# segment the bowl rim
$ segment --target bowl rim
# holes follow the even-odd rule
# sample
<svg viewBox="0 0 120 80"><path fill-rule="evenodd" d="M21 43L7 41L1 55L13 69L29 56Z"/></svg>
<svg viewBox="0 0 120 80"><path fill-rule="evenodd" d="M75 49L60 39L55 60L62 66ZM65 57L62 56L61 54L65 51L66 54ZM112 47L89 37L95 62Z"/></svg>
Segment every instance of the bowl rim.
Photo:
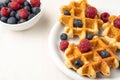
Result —
<svg viewBox="0 0 120 80"><path fill-rule="evenodd" d="M40 8L40 12L34 16L34 17L29 20L22 23L16 24L11 24L5 23L0 20L0 24L6 25L7 28L8 26L11 27L16 27L20 26L23 27L20 25L23 25L30 22L34 19L39 16L41 16L42 13L44 9L44 5L41 1L41 4L39 8Z"/></svg>

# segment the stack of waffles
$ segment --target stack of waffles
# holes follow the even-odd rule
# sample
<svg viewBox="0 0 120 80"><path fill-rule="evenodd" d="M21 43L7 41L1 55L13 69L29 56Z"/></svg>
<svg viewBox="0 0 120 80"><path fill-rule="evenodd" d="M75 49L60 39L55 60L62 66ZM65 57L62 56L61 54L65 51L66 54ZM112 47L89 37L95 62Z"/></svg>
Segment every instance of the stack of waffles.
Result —
<svg viewBox="0 0 120 80"><path fill-rule="evenodd" d="M70 39L72 38L73 40L74 36L78 36L79 37L78 44L72 43L70 43L65 51L64 55L65 59L65 64L68 68L72 69L78 73L78 74L89 77L90 78L96 78L96 73L100 72L101 73L105 76L109 76L110 74L110 68L118 68L119 66L119 60L117 54L116 56L116 52L119 48L120 50L120 34L119 36L120 29L114 26L114 20L120 18L120 16L110 16L107 22L107 23L102 20L99 15L99 13L96 14L93 18L87 17L85 12L87 7L92 7L92 6L88 4L86 0L79 0L78 2L74 1L70 2L70 4L68 5L66 5L61 8L61 12L62 14L59 21L65 26L64 28L64 32L67 34ZM89 42L91 45L91 49L88 51L84 52L80 50L79 45L82 40L86 39L87 34L93 34L94 36ZM81 25L79 25L75 26L75 22L73 21L78 20L78 22L82 22ZM100 27L101 28L103 29L101 35L102 36L98 36ZM104 57L103 55L100 54L102 53L108 56ZM69 11L66 16L65 11ZM119 23L120 25L120 22ZM77 61L79 62L76 62ZM75 66L76 65L78 66Z"/></svg>

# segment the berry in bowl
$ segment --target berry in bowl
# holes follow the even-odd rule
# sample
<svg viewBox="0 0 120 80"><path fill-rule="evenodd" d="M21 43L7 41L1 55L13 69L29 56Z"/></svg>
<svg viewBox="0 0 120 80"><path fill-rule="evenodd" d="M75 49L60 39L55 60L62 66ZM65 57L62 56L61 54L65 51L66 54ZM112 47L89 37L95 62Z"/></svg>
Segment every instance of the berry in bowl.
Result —
<svg viewBox="0 0 120 80"><path fill-rule="evenodd" d="M3 0L5 1L1 1L0 4L0 24L1 26L6 28L8 29L15 30L19 30L17 31L22 30L23 30L27 29L31 27L39 20L41 16L41 12L43 9L43 3L42 5L40 0Z"/></svg>

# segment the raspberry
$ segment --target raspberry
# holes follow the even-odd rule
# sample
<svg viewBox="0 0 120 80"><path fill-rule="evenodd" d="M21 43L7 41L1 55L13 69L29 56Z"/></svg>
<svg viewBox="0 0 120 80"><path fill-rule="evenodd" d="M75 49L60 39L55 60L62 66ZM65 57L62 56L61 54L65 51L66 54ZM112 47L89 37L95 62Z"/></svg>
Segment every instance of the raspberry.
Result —
<svg viewBox="0 0 120 80"><path fill-rule="evenodd" d="M24 0L12 0L14 1L20 3L18 4L23 4L24 2Z"/></svg>
<svg viewBox="0 0 120 80"><path fill-rule="evenodd" d="M87 7L85 11L85 13L86 17L94 19L92 18L96 18L95 17L97 14L97 9L94 7Z"/></svg>
<svg viewBox="0 0 120 80"><path fill-rule="evenodd" d="M34 7L39 7L41 3L40 0L30 0L31 5Z"/></svg>
<svg viewBox="0 0 120 80"><path fill-rule="evenodd" d="M60 48L63 52L64 51L68 48L69 42L64 40L63 39L60 43Z"/></svg>
<svg viewBox="0 0 120 80"><path fill-rule="evenodd" d="M24 8L22 9L21 9L18 11L19 15L22 19L26 19L28 16L28 11Z"/></svg>
<svg viewBox="0 0 120 80"><path fill-rule="evenodd" d="M10 7L15 10L18 10L20 8L20 4L14 1L10 3Z"/></svg>
<svg viewBox="0 0 120 80"><path fill-rule="evenodd" d="M120 18L116 18L113 23L115 27L120 29Z"/></svg>
<svg viewBox="0 0 120 80"><path fill-rule="evenodd" d="M87 52L91 50L91 42L90 44L89 40L85 39L83 40L81 40L80 45L79 43L78 47L81 52Z"/></svg>
<svg viewBox="0 0 120 80"><path fill-rule="evenodd" d="M110 15L108 12L105 12L101 14L100 17L103 21L105 24L107 22Z"/></svg>
<svg viewBox="0 0 120 80"><path fill-rule="evenodd" d="M1 12L1 16L8 16L10 13L10 9L6 7L2 7Z"/></svg>

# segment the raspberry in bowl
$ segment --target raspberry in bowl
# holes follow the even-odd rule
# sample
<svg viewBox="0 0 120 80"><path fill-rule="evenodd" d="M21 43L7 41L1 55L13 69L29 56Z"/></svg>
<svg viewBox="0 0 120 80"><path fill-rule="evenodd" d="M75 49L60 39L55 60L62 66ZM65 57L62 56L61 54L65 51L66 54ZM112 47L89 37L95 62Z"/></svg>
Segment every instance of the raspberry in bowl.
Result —
<svg viewBox="0 0 120 80"><path fill-rule="evenodd" d="M15 31L25 30L31 27L40 19L42 10L43 10L43 5L40 0L3 0L5 1L1 1L0 4L0 24L1 26L11 30L17 30Z"/></svg>

